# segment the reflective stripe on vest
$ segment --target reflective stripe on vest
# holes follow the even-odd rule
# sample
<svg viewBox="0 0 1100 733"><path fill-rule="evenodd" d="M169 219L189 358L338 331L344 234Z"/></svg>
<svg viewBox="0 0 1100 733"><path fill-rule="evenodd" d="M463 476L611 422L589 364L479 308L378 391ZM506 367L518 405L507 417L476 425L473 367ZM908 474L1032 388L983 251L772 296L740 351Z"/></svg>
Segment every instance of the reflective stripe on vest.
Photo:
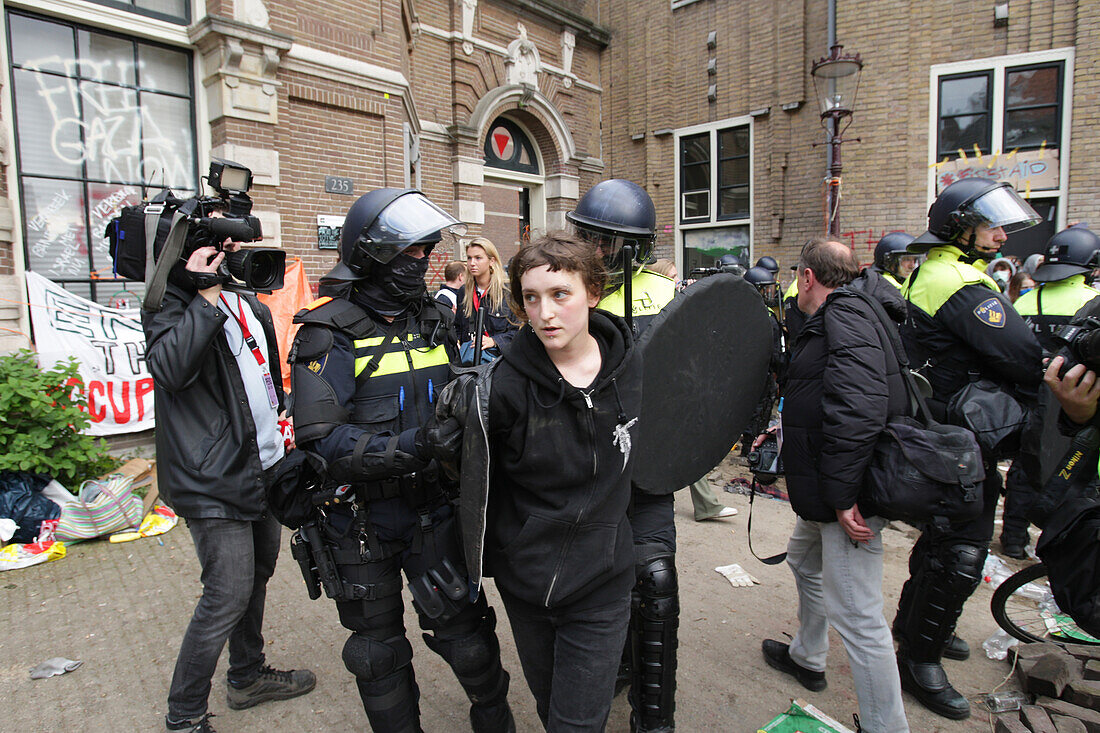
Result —
<svg viewBox="0 0 1100 733"><path fill-rule="evenodd" d="M412 361L411 369L405 350L402 346L400 336L394 338L378 361L379 365L373 376L383 376L430 368L449 364L449 358L444 346L440 345L427 350L423 348L423 337L419 334L406 334L405 339L409 348L408 353ZM355 350L355 376L357 377L362 373L370 359L373 350L385 339L380 336L364 339L360 339L353 342ZM414 344L418 341L422 344L419 348Z"/></svg>
<svg viewBox="0 0 1100 733"><path fill-rule="evenodd" d="M913 305L918 307L927 314L934 317L939 310L954 294L967 285L982 285L999 294L1001 290L990 277L970 264L960 261L963 254L961 250L954 246L946 245L931 248L928 252L926 259L908 278L902 289L902 295Z"/></svg>
<svg viewBox="0 0 1100 733"><path fill-rule="evenodd" d="M675 296L675 283L669 277L643 270L634 274L632 278L632 316L656 316ZM597 307L614 315L624 317L624 296L623 287L621 286L601 300Z"/></svg>

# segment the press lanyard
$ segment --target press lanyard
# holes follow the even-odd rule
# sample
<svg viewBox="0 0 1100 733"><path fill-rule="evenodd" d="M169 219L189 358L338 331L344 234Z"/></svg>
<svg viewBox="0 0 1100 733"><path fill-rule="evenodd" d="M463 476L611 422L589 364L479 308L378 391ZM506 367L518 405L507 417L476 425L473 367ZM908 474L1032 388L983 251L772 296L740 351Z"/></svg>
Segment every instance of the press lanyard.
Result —
<svg viewBox="0 0 1100 733"><path fill-rule="evenodd" d="M274 409L278 407L278 398L270 372L261 349L249 329L243 308L243 299L238 295L238 310L239 316L235 313L223 294L219 294L221 299L232 316L240 326L244 342L250 350L261 370L270 406Z"/></svg>

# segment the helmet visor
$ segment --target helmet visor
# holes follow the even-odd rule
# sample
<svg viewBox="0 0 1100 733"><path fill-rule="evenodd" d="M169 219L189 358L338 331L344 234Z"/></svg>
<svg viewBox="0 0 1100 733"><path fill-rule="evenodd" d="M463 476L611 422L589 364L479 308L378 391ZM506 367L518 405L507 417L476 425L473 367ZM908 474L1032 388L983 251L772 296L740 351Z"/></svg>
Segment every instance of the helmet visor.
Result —
<svg viewBox="0 0 1100 733"><path fill-rule="evenodd" d="M1003 184L982 195L966 206L967 210L988 223L989 228L1003 227L1007 233L1024 229L1038 224L1042 219L1024 199L1008 184Z"/></svg>
<svg viewBox="0 0 1100 733"><path fill-rule="evenodd" d="M616 262L621 251L624 246L633 246L636 259L651 239L634 236L625 236L621 234L606 232L575 225L577 236L584 241L598 248L603 259L609 266Z"/></svg>
<svg viewBox="0 0 1100 733"><path fill-rule="evenodd" d="M382 211L360 237L359 246L374 260L383 264L390 262L395 256L411 245L438 242L443 231L448 231L457 237L465 233L467 227L445 212L421 194L417 192L400 196Z"/></svg>

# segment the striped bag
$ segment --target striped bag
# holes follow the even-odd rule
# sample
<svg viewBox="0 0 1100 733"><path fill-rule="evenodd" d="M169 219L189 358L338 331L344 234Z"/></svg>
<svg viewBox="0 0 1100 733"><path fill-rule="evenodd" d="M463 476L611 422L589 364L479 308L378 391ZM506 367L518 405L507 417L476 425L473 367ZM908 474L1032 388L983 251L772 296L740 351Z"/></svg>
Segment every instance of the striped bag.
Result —
<svg viewBox="0 0 1100 733"><path fill-rule="evenodd" d="M114 475L105 479L85 481L81 486L76 500L63 506L55 535L56 539L66 541L89 539L138 526L142 519L142 500L132 493L133 476Z"/></svg>

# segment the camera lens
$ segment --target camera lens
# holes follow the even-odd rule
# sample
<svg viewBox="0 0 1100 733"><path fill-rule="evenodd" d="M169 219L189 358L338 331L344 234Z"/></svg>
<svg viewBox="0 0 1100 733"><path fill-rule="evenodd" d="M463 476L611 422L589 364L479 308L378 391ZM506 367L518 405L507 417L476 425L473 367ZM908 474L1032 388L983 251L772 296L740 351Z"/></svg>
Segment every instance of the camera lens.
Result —
<svg viewBox="0 0 1100 733"><path fill-rule="evenodd" d="M271 248L250 248L227 254L226 263L231 275L249 288L257 290L275 290L282 287L285 268L285 251Z"/></svg>

